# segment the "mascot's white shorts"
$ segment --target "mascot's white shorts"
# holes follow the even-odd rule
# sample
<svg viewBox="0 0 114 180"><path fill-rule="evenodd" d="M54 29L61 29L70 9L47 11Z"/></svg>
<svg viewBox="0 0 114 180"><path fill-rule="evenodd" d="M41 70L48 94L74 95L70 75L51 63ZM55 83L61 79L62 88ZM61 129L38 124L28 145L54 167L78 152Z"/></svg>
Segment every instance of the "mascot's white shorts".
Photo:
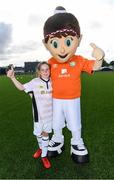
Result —
<svg viewBox="0 0 114 180"><path fill-rule="evenodd" d="M67 128L71 131L73 132L78 130L81 129L81 117L80 102L80 98L70 99L57 99L53 98L53 120L52 125L53 123L53 129L56 130L60 129L64 127L65 127L65 120L66 122Z"/></svg>

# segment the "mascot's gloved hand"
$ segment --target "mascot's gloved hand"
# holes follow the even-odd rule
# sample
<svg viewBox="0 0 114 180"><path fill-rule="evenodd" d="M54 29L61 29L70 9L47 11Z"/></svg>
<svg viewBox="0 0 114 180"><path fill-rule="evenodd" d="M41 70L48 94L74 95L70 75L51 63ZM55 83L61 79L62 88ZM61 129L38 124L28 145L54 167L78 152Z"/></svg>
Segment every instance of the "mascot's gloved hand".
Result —
<svg viewBox="0 0 114 180"><path fill-rule="evenodd" d="M104 51L100 48L98 47L93 43L92 43L89 45L93 48L92 57L93 57L98 61L103 60L103 59L105 55Z"/></svg>

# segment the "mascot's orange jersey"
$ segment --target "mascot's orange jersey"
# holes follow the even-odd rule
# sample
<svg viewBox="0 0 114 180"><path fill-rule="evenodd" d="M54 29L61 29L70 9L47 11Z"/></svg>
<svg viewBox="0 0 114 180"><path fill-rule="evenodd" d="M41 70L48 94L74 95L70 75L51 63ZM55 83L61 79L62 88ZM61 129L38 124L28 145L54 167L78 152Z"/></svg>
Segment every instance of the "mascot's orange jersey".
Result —
<svg viewBox="0 0 114 180"><path fill-rule="evenodd" d="M93 69L93 67L95 60L88 60L84 58L81 56L74 55L73 57L68 60L68 61L64 63L60 63L58 62L52 57L48 62L51 66L51 76L53 92L53 94L52 92L53 98L62 99L70 99L77 98L81 96L81 80L80 78L81 72L85 71L86 72L90 74L92 73Z"/></svg>

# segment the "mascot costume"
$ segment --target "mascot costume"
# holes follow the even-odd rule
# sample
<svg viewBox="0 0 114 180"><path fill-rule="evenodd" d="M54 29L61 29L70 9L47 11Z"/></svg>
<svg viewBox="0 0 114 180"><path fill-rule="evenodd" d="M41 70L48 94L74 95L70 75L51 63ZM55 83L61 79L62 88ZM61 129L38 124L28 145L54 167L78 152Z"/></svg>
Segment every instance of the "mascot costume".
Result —
<svg viewBox="0 0 114 180"><path fill-rule="evenodd" d="M54 15L48 18L44 25L44 38L43 42L45 46L52 56L48 61L51 66L51 74L53 93L52 91L53 99L53 129L54 133L49 143L48 150L48 156L51 157L58 156L56 155L61 154L64 148L64 137L62 133L62 129L64 128L66 123L67 128L71 131L72 136L71 141L71 156L73 160L77 163L85 163L89 161L89 156L88 151L81 136L81 113L80 106L81 86L81 82L80 78L81 72L86 72L90 74L95 70L97 70L101 67L104 56L103 50L99 48L93 43L90 44L93 49L92 55L94 58L94 60L89 60L79 55L75 55L75 53L80 44L81 39L82 37L78 20L73 14L67 13L64 7L59 6L55 10Z"/></svg>

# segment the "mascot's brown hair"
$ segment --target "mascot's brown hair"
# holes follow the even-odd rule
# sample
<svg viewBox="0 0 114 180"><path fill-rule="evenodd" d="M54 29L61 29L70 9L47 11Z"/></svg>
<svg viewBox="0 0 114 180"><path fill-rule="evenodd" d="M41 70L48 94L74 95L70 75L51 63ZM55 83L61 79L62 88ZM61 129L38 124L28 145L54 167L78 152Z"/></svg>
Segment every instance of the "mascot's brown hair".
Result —
<svg viewBox="0 0 114 180"><path fill-rule="evenodd" d="M57 32L52 35L58 37L64 36L65 37L69 35L80 37L80 28L79 23L75 16L73 14L69 13L58 13L48 18L44 25L44 36L45 42L46 44L49 38L49 35L54 32ZM56 11L58 9L65 10L65 9L61 7L57 7ZM60 31L60 30L64 30L65 31ZM73 31L70 31L71 30Z"/></svg>

